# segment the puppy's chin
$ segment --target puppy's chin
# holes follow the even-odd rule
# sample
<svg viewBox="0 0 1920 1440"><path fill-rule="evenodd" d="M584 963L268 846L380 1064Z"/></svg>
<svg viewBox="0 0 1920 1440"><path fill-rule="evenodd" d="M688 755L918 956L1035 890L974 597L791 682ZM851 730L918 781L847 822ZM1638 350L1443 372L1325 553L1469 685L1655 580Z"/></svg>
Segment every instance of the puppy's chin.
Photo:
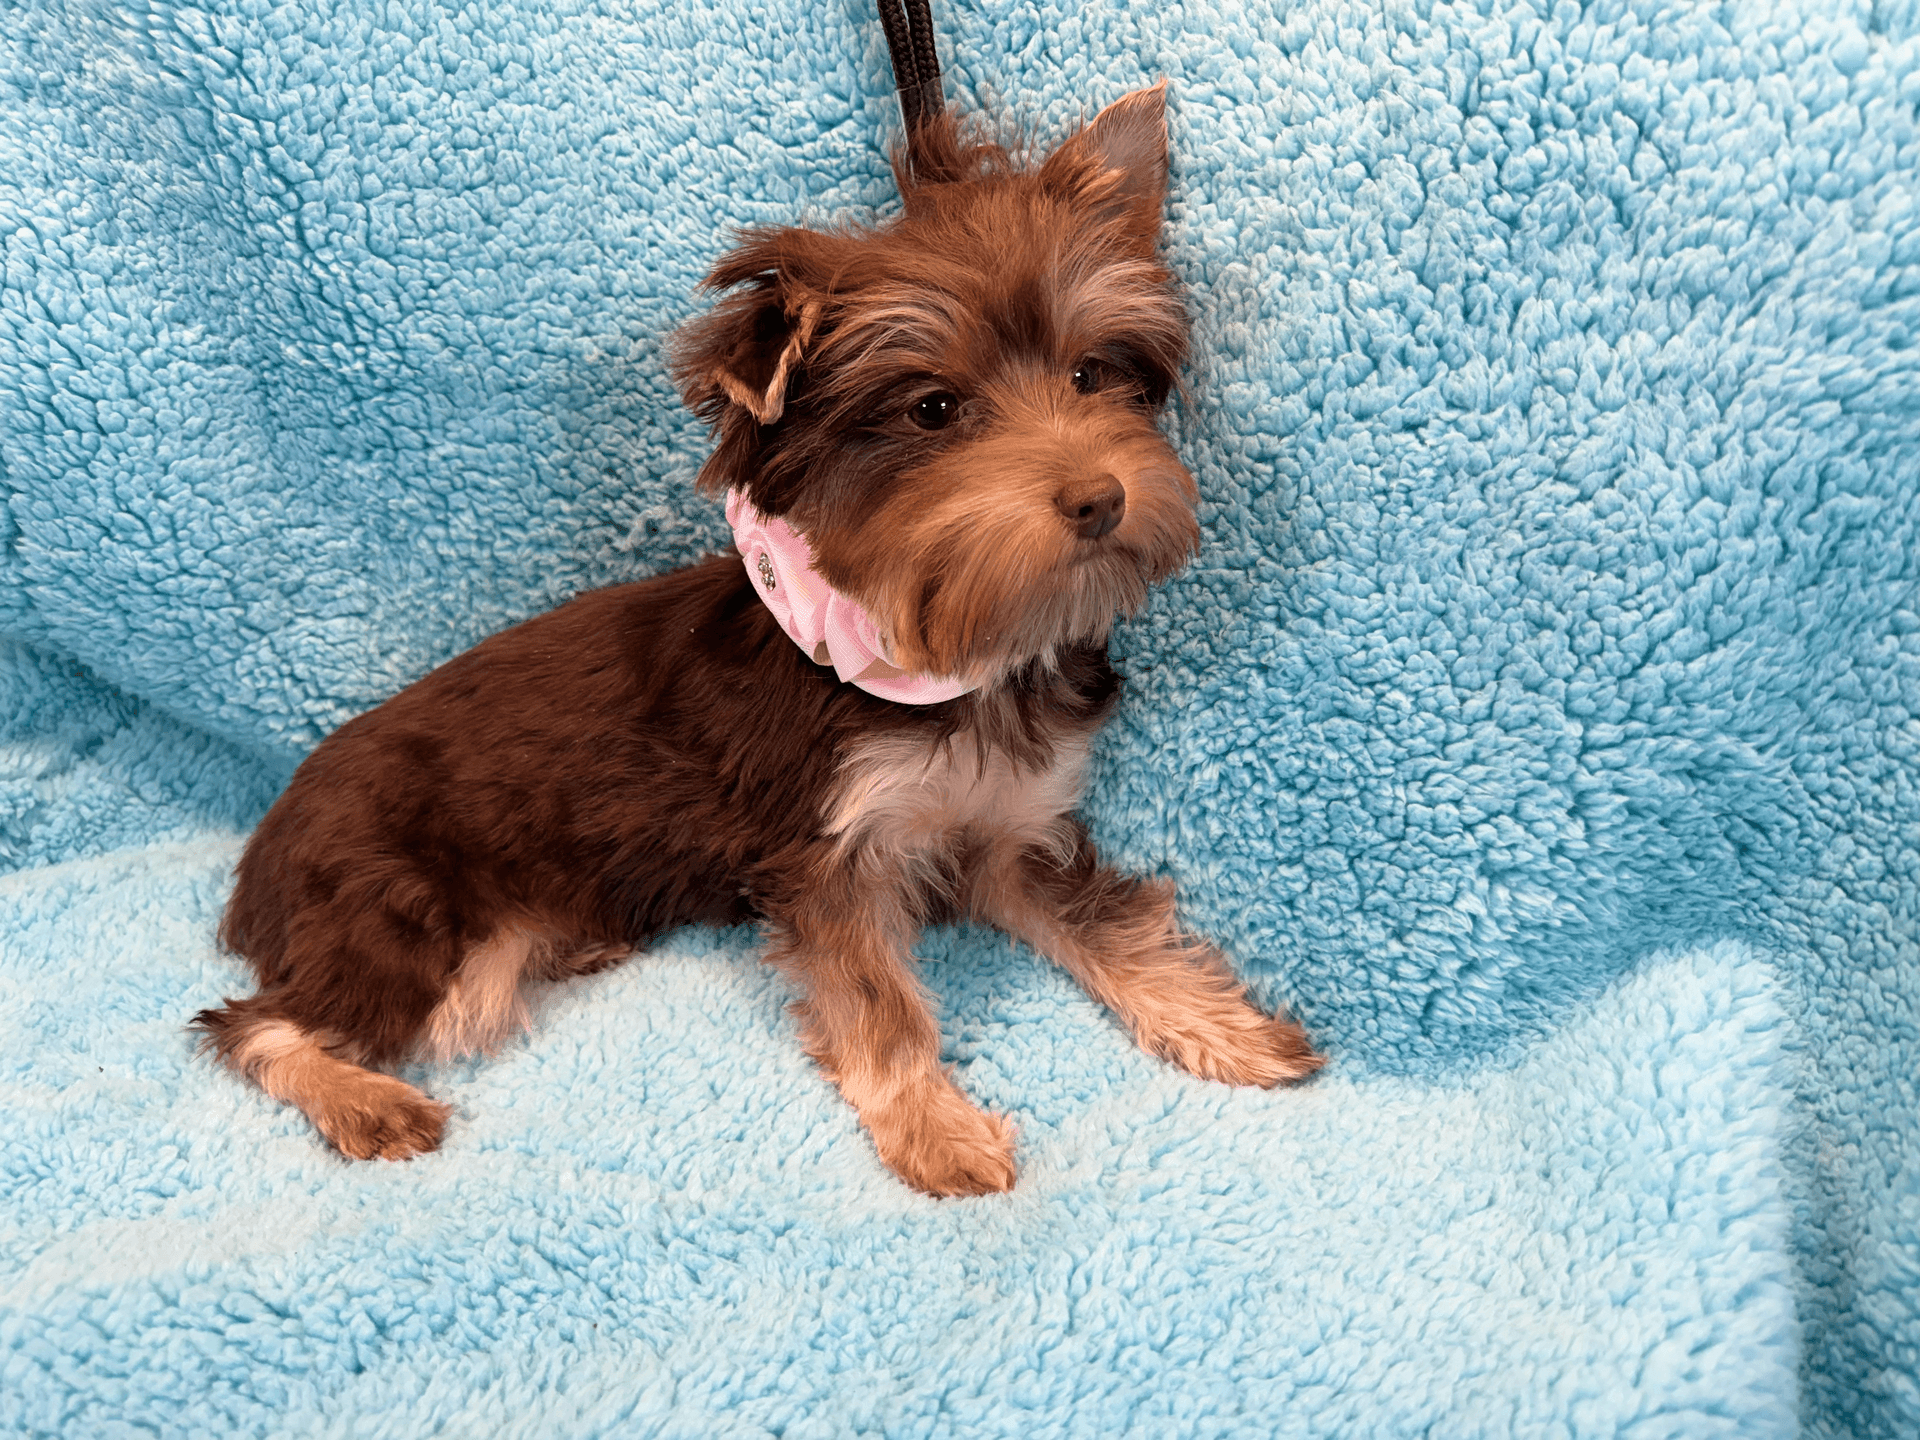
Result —
<svg viewBox="0 0 1920 1440"><path fill-rule="evenodd" d="M1065 648L1106 642L1116 620L1139 613L1153 588L1179 570L1197 549L1198 527L1191 510L1176 493L1150 505L1143 500L1117 530L1094 541L1075 538L1054 513L1036 513L1017 523L1005 515L987 534L961 527L922 543L896 567L888 567L863 598L888 633L897 664L916 673L956 675L982 686Z"/></svg>

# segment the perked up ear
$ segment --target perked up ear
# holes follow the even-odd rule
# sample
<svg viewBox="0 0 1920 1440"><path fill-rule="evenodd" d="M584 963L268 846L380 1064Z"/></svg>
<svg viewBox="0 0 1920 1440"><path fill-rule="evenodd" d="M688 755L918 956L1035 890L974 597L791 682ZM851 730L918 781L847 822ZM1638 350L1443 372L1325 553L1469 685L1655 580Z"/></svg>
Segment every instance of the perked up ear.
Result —
<svg viewBox="0 0 1920 1440"><path fill-rule="evenodd" d="M1150 248L1161 224L1168 174L1168 138L1165 107L1166 81L1129 94L1108 106L1047 158L1039 172L1043 185L1066 198L1076 199L1105 214L1125 217L1130 227Z"/></svg>
<svg viewBox="0 0 1920 1440"><path fill-rule="evenodd" d="M823 311L819 301L806 301L790 313L775 287L763 286L726 300L709 315L684 331L676 348L675 371L690 406L716 421L723 399L741 407L761 425L773 425L784 413L786 394Z"/></svg>

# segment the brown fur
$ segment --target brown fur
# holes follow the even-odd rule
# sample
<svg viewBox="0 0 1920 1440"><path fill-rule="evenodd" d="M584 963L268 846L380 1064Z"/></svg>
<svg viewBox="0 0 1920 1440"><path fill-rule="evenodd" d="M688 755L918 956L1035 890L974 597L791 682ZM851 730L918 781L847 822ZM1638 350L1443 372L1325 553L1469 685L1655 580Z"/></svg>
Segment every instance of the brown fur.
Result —
<svg viewBox="0 0 1920 1440"><path fill-rule="evenodd" d="M860 1114L885 1164L934 1195L1002 1191L1013 1184L1012 1127L968 1103L939 1064L939 1028L911 965L913 937L933 917L971 913L1028 941L1114 1010L1146 1048L1201 1076L1267 1086L1320 1064L1298 1027L1252 1008L1217 950L1179 932L1171 889L1103 868L1074 819L1088 744L1117 696L1106 632L1196 548L1195 486L1154 423L1186 352L1186 318L1154 248L1166 173L1161 91L1123 99L1037 165L1025 167L951 118L916 130L903 216L873 229L759 231L717 265L708 283L733 294L679 336L675 369L688 399L716 428L703 486L734 487L808 536L825 577L870 607L902 665L981 682L958 700L910 708L840 683L783 634L732 552L645 582L592 593L487 641L336 732L307 760L246 847L221 938L253 965L259 993L196 1017L223 1060L271 1094L300 1106L343 1154L403 1158L436 1147L448 1111L377 1067L493 1047L525 1020L524 985L596 968L682 923L766 922L772 962L796 984L803 1043ZM951 399L951 423L928 430L911 418L930 394Z"/></svg>

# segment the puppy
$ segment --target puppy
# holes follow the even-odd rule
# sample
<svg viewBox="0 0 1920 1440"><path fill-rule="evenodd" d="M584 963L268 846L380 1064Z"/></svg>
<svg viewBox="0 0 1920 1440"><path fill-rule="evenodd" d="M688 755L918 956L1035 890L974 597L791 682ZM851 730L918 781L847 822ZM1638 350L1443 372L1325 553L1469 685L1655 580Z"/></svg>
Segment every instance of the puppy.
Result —
<svg viewBox="0 0 1920 1440"><path fill-rule="evenodd" d="M739 549L647 581L594 592L485 642L339 730L307 759L244 850L220 938L256 972L259 993L195 1017L223 1061L271 1095L299 1106L345 1156L403 1159L437 1148L449 1110L378 1067L490 1048L527 1019L522 987L602 968L675 925L764 922L770 962L791 979L802 1043L857 1111L887 1167L934 1196L1007 1191L1015 1181L1013 1128L970 1103L941 1066L939 1028L909 951L923 924L968 915L1024 940L1115 1013L1144 1048L1203 1078L1265 1086L1306 1076L1321 1063L1299 1026L1254 1008L1217 950L1180 929L1171 883L1127 877L1101 864L1075 814L1091 739L1117 700L1107 633L1197 549L1196 486L1155 426L1189 342L1183 306L1155 251L1167 176L1163 86L1126 96L1033 166L942 114L917 127L895 158L905 213L871 229L751 231L705 282L728 297L676 337L675 377L717 441L698 484L726 497Z"/></svg>

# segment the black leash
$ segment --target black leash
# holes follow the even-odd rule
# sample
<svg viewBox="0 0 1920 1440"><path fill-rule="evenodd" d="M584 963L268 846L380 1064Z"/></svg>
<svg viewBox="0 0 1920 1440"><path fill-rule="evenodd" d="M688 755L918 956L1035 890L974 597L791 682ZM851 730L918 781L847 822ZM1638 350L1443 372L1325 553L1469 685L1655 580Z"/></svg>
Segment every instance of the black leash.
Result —
<svg viewBox="0 0 1920 1440"><path fill-rule="evenodd" d="M944 101L929 0L878 0L880 18L887 40L901 106L904 127L909 136L932 116L941 113Z"/></svg>

